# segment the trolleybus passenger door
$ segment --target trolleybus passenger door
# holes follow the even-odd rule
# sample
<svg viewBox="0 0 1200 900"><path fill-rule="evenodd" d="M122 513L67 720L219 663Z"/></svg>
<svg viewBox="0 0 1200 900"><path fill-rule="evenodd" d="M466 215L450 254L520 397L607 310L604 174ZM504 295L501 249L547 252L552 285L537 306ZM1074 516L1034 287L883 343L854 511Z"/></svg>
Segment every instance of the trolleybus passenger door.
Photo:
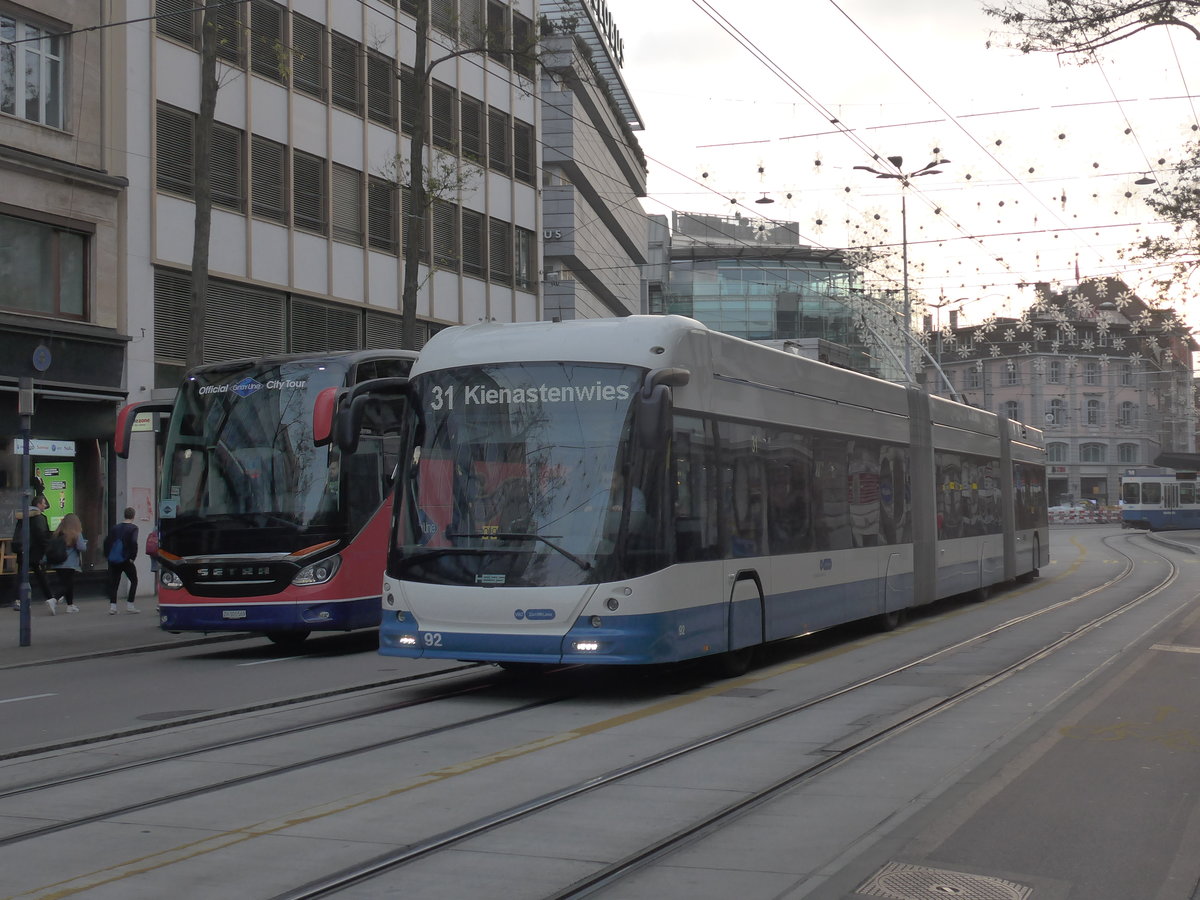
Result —
<svg viewBox="0 0 1200 900"><path fill-rule="evenodd" d="M762 586L756 570L742 570L729 573L730 590L726 616L728 640L727 650L734 650L763 643L764 637L764 604Z"/></svg>

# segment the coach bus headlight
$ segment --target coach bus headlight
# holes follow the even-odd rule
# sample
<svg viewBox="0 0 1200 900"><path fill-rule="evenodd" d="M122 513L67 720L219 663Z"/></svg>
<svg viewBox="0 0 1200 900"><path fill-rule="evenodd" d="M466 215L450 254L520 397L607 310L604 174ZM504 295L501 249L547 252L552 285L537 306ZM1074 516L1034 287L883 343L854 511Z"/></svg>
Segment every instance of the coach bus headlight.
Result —
<svg viewBox="0 0 1200 900"><path fill-rule="evenodd" d="M163 587L170 590L179 590L183 588L183 582L177 573L169 569L163 568L161 571L160 582Z"/></svg>
<svg viewBox="0 0 1200 900"><path fill-rule="evenodd" d="M340 567L341 556L336 555L304 567L293 579L292 584L299 586L309 586L323 584L329 581Z"/></svg>

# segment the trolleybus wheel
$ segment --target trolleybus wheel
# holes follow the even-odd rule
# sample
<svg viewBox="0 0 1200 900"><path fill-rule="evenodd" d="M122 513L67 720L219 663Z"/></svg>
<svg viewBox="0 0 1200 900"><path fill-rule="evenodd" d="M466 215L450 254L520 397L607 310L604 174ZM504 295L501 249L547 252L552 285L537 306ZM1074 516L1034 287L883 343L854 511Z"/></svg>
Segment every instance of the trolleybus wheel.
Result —
<svg viewBox="0 0 1200 900"><path fill-rule="evenodd" d="M497 665L505 671L516 675L531 676L540 674L547 668L546 664L525 662L498 662Z"/></svg>
<svg viewBox="0 0 1200 900"><path fill-rule="evenodd" d="M757 646L748 646L737 650L725 652L711 659L711 663L714 670L720 677L736 677L744 674L749 668L755 657Z"/></svg>
<svg viewBox="0 0 1200 900"><path fill-rule="evenodd" d="M906 619L906 610L903 608L881 614L875 617L872 621L876 629L882 632L889 632L898 628Z"/></svg>
<svg viewBox="0 0 1200 900"><path fill-rule="evenodd" d="M309 635L311 631L275 631L271 632L266 632L266 636L270 641L278 646L292 648L300 646L306 639Z"/></svg>

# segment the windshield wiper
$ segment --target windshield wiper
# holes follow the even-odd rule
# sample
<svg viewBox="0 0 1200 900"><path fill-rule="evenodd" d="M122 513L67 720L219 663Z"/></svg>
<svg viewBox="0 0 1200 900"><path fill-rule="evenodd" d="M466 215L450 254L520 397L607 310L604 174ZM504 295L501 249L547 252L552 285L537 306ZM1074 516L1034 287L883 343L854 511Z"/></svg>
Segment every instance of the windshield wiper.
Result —
<svg viewBox="0 0 1200 900"><path fill-rule="evenodd" d="M470 555L484 555L492 551L479 548L439 547L408 555L398 561L397 566L400 571L428 561L434 558L449 554Z"/></svg>
<svg viewBox="0 0 1200 900"><path fill-rule="evenodd" d="M540 541L574 563L585 571L592 569L592 564L545 537L535 533L511 532L496 532L494 533L448 533L444 536L449 539L460 538L482 538L498 540L529 540Z"/></svg>

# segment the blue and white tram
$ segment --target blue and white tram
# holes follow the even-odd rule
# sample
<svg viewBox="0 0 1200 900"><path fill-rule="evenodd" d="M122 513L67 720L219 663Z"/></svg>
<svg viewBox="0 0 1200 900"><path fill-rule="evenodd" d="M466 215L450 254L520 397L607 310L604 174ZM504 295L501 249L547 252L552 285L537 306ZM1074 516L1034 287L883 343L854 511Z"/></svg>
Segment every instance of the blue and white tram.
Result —
<svg viewBox="0 0 1200 900"><path fill-rule="evenodd" d="M1123 476L1121 480L1122 522L1123 527L1147 529L1153 531L1191 529L1200 528L1200 496L1197 492L1197 474L1192 471Z"/></svg>
<svg viewBox="0 0 1200 900"><path fill-rule="evenodd" d="M433 337L412 369L409 398L414 417L397 475L392 538L384 583L380 652L386 655L494 661L501 664L556 663L646 664L729 654L724 661L741 666L757 645L868 617L892 628L908 607L1034 575L1049 557L1041 432L979 410L712 331L678 315L616 319L455 327Z"/></svg>

